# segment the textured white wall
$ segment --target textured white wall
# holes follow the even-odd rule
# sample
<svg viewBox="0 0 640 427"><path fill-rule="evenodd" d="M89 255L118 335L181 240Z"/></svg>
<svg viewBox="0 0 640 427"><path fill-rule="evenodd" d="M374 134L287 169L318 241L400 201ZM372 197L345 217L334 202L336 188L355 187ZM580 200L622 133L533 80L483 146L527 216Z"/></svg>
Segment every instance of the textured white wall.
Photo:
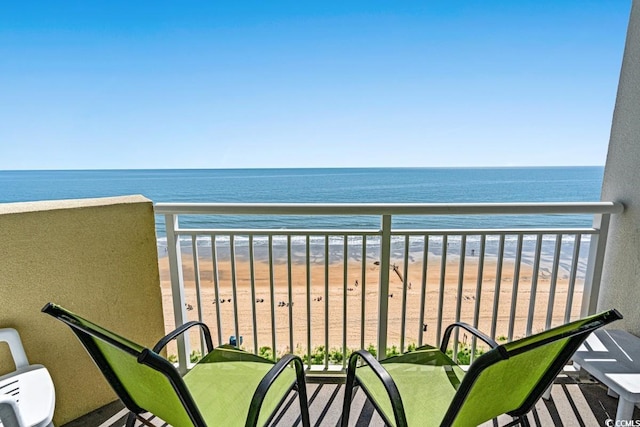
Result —
<svg viewBox="0 0 640 427"><path fill-rule="evenodd" d="M624 316L624 320L615 323L612 327L626 329L640 337L640 0L633 0L615 109L603 184L602 199L608 201L621 201L626 205L625 213L613 217L604 265L602 286L597 309L617 308Z"/></svg>

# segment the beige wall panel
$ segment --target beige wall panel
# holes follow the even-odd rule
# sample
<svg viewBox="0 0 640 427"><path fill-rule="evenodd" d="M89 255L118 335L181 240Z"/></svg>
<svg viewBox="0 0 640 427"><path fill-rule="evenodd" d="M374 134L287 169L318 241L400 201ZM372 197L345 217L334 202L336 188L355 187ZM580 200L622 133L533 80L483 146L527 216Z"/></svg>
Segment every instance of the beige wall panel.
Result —
<svg viewBox="0 0 640 427"><path fill-rule="evenodd" d="M116 399L114 394L68 326L39 311L48 302L54 302L144 345L150 346L164 334L153 207L150 201L139 195L113 198L9 204L0 205L0 327L14 327L20 332L30 362L44 364L51 371L57 394L55 424L60 425ZM7 351L0 346L0 369L6 370Z"/></svg>

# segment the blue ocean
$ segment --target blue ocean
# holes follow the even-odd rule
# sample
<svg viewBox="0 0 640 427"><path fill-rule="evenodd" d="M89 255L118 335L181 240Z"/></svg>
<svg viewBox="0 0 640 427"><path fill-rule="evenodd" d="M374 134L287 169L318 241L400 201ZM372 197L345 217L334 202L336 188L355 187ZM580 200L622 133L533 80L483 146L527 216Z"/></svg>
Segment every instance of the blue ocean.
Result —
<svg viewBox="0 0 640 427"><path fill-rule="evenodd" d="M297 169L121 170L9 171L0 171L0 202L11 202L102 197L135 194L141 194L155 202L228 202L251 203L255 202L336 203L448 203L505 202L570 202L599 200L603 176L603 167L521 167L517 168L319 168ZM423 226L438 228L463 227L492 227L497 223L491 218L448 218L443 216L426 219L411 217L394 219L394 226L409 228ZM530 226L543 227L547 225L583 227L591 225L591 217L570 216L561 218L541 215L536 217L501 217L498 226ZM304 219L225 217L216 226L237 227L248 221L260 221L260 226L267 228L307 225ZM354 224L354 218L331 217L322 219L313 227L330 221L333 227L377 226L380 218L363 218L361 224Z"/></svg>

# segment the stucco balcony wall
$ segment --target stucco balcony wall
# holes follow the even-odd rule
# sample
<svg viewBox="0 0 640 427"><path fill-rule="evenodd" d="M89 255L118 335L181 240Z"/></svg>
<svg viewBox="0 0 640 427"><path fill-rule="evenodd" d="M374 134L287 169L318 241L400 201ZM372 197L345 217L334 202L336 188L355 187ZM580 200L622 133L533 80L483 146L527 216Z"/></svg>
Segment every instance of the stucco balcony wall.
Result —
<svg viewBox="0 0 640 427"><path fill-rule="evenodd" d="M51 371L57 394L54 424L61 425L116 399L115 395L68 327L41 313L40 309L49 301L59 304L144 345L151 345L164 334L157 256L154 216L152 202L140 195L111 198L0 204L0 327L13 327L20 332L30 363L42 363ZM12 369L8 349L0 345L0 375Z"/></svg>

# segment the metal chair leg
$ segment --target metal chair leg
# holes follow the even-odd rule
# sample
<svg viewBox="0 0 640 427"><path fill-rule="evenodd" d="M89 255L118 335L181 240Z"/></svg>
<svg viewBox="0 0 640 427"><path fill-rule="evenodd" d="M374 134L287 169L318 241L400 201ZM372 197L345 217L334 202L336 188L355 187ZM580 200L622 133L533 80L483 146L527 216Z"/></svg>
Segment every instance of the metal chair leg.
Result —
<svg viewBox="0 0 640 427"><path fill-rule="evenodd" d="M136 419L137 419L136 414L132 413L134 412L129 412L129 414L128 414L125 426L128 427L134 427Z"/></svg>

